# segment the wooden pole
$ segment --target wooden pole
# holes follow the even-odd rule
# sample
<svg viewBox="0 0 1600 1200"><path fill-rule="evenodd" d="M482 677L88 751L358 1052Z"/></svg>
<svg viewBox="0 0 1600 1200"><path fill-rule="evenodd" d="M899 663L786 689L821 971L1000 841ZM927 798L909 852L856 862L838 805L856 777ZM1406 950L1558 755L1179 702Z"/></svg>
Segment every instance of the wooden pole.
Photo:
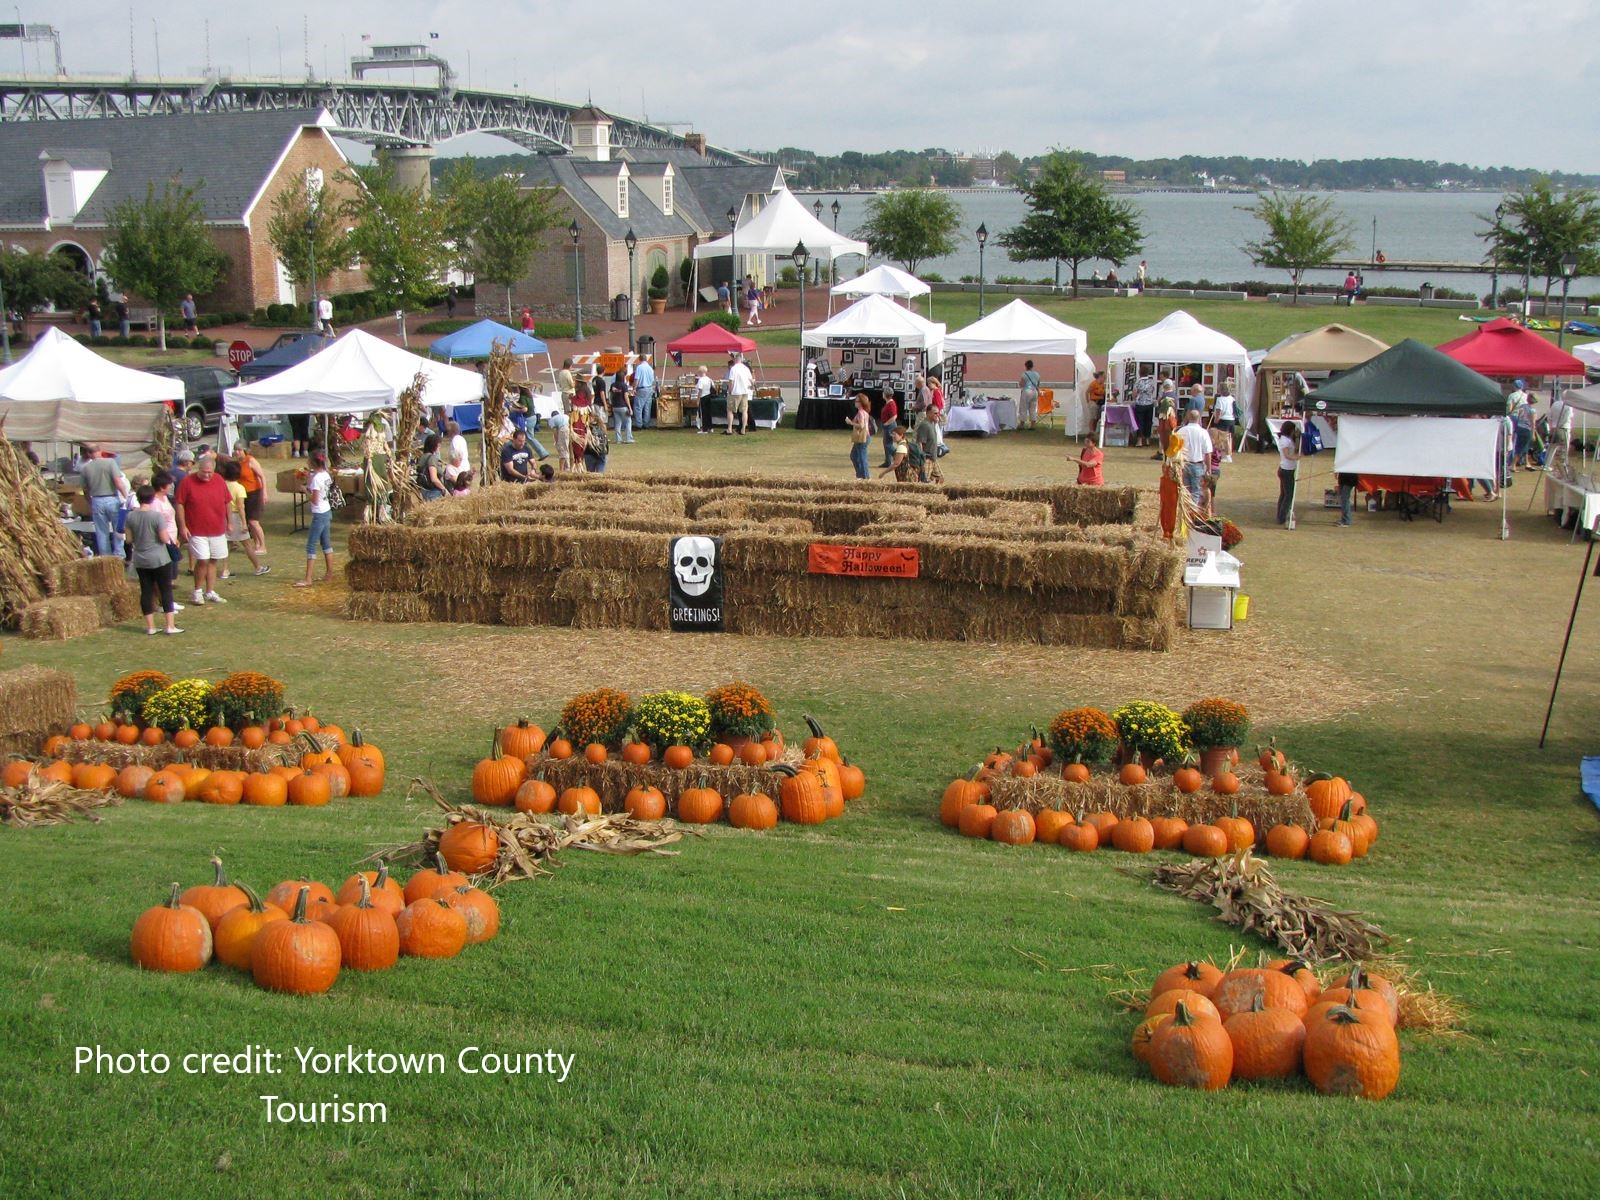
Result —
<svg viewBox="0 0 1600 1200"><path fill-rule="evenodd" d="M1584 585L1588 576L1594 553L1595 539L1591 535L1583 569L1575 596L1554 680L1539 743L1539 748L1544 748L1553 711L1556 695L1568 650Z"/></svg>

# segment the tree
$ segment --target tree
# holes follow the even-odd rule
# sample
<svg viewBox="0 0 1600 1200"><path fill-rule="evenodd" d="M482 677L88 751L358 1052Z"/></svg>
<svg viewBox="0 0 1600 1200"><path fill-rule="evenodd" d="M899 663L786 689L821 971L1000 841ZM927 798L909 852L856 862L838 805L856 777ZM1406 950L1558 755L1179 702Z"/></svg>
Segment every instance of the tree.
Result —
<svg viewBox="0 0 1600 1200"><path fill-rule="evenodd" d="M338 204L326 186L313 186L311 179L302 178L298 185L284 190L275 197L267 228L267 236L290 281L298 287L309 286L311 297L319 294L321 280L335 271L349 268L353 259L349 236Z"/></svg>
<svg viewBox="0 0 1600 1200"><path fill-rule="evenodd" d="M357 185L352 196L341 205L341 215L353 223L349 245L360 260L371 287L382 306L406 310L420 307L437 292L451 257L444 205L418 188L405 188L396 181L393 169L382 161L351 169L350 179Z"/></svg>
<svg viewBox="0 0 1600 1200"><path fill-rule="evenodd" d="M7 305L17 310L25 319L39 309L51 304L62 310L73 311L85 307L96 292L87 276L58 254L0 249L0 278Z"/></svg>
<svg viewBox="0 0 1600 1200"><path fill-rule="evenodd" d="M1070 264L1072 295L1077 296L1080 264L1091 259L1104 259L1118 266L1141 252L1144 234L1138 216L1131 203L1112 198L1102 178L1075 155L1058 149L1045 158L1034 181L1017 180L1030 214L998 238L1011 260L1019 262L1040 261Z"/></svg>
<svg viewBox="0 0 1600 1200"><path fill-rule="evenodd" d="M936 192L921 189L895 192L877 196L868 205L866 222L854 231L854 236L868 242L870 253L898 262L913 275L922 261L946 256L954 252L961 215L958 207L949 197Z"/></svg>
<svg viewBox="0 0 1600 1200"><path fill-rule="evenodd" d="M497 284L505 289L507 320L511 319L511 286L528 274L533 256L542 248L546 236L563 214L559 188L523 188L519 174L499 173L485 177L479 173L473 160L467 156L451 166L442 188L446 223L457 266L477 279Z"/></svg>
<svg viewBox="0 0 1600 1200"><path fill-rule="evenodd" d="M158 197L151 183L144 200L128 200L115 207L109 216L103 268L120 289L144 298L156 308L160 349L166 350L166 313L176 309L187 294L209 292L224 279L228 259L211 241L196 187L186 187L173 178Z"/></svg>
<svg viewBox="0 0 1600 1200"><path fill-rule="evenodd" d="M1591 189L1577 188L1556 195L1550 179L1542 176L1505 198L1502 218L1497 228L1492 216L1479 215L1488 228L1477 236L1488 244L1488 252L1508 274L1525 268L1531 277L1544 276L1544 293L1547 301L1554 282L1561 274L1560 261L1568 253L1578 257L1577 276L1600 275L1600 195Z"/></svg>
<svg viewBox="0 0 1600 1200"><path fill-rule="evenodd" d="M1306 269L1325 262L1353 247L1352 226L1337 210L1333 198L1304 195L1287 196L1274 192L1259 196L1255 204L1244 209L1259 219L1266 228L1264 237L1240 246L1259 265L1289 270L1293 285L1292 303L1297 303L1302 276Z"/></svg>

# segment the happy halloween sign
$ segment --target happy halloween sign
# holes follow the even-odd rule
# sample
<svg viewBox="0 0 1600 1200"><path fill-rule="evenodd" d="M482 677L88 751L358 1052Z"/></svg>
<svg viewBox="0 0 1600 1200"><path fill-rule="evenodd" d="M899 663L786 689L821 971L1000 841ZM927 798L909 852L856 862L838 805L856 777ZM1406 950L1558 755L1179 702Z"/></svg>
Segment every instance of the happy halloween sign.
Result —
<svg viewBox="0 0 1600 1200"><path fill-rule="evenodd" d="M916 579L920 571L920 554L917 549L873 546L845 546L813 543L808 546L808 573L883 578Z"/></svg>

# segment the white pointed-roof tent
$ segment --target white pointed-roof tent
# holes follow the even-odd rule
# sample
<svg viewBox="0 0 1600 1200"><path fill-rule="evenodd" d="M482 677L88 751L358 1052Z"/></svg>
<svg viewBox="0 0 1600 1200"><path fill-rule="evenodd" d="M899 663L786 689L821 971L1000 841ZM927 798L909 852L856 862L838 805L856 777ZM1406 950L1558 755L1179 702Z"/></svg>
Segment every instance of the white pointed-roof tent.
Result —
<svg viewBox="0 0 1600 1200"><path fill-rule="evenodd" d="M901 349L919 349L926 352L928 367L943 360L945 349L946 325L932 322L876 293L865 297L821 324L805 331L802 340L803 347L825 348L831 345L847 346L859 339L894 338Z"/></svg>
<svg viewBox="0 0 1600 1200"><path fill-rule="evenodd" d="M881 264L861 275L837 284L830 289L829 310L831 314L833 296L856 297L877 294L906 300L908 308L910 299L918 296L931 295L932 287L908 272L888 264ZM929 319L933 315L929 299Z"/></svg>
<svg viewBox="0 0 1600 1200"><path fill-rule="evenodd" d="M1234 393L1239 403L1240 419L1247 429L1252 428L1254 419L1255 375L1246 350L1239 342L1202 324L1185 311L1176 310L1154 325L1130 333L1116 343L1108 353L1108 378L1123 382L1125 398L1131 392L1122 376L1128 364L1149 364L1159 371L1163 368L1178 368L1195 365L1216 367L1218 381L1226 377L1227 369L1231 368L1234 381Z"/></svg>
<svg viewBox="0 0 1600 1200"><path fill-rule="evenodd" d="M693 253L696 260L733 255L735 248L741 254L772 254L787 259L798 243L803 243L812 257L830 261L848 254L868 255L867 244L836 232L820 221L786 188L769 195L760 212L743 225L732 235L697 245Z"/></svg>
<svg viewBox="0 0 1600 1200"><path fill-rule="evenodd" d="M0 412L6 438L16 441L91 442L128 456L149 447L156 425L169 401L180 405L186 394L181 380L140 371L111 362L53 327L48 327L24 357L0 372Z"/></svg>
<svg viewBox="0 0 1600 1200"><path fill-rule="evenodd" d="M418 356L355 328L320 352L285 371L256 382L224 390L224 411L233 416L264 416L361 413L396 406L400 393L409 387L419 370L427 381L422 402L431 408L475 403L483 398L483 377L477 373Z"/></svg>
<svg viewBox="0 0 1600 1200"><path fill-rule="evenodd" d="M1065 433L1077 436L1090 430L1084 395L1095 370L1087 351L1088 336L1085 331L1068 325L1028 304L1023 299L1016 299L984 318L949 335L945 341L945 353L980 353L1031 356L1071 356L1074 361L1074 384L1071 405L1060 405Z"/></svg>

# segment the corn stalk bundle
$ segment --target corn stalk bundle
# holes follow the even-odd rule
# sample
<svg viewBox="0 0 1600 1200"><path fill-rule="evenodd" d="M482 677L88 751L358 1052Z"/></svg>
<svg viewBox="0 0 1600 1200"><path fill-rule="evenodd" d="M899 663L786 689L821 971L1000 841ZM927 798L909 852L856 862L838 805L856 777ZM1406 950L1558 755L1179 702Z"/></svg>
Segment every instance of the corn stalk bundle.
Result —
<svg viewBox="0 0 1600 1200"><path fill-rule="evenodd" d="M506 393L511 386L514 359L508 343L497 341L492 344L485 372L485 394L483 405L481 431L484 453L483 485L489 485L499 481L499 465L502 442L502 430L507 416Z"/></svg>
<svg viewBox="0 0 1600 1200"><path fill-rule="evenodd" d="M163 407L153 426L150 453L152 469L159 465L172 463L181 419L174 413L167 410Z"/></svg>
<svg viewBox="0 0 1600 1200"><path fill-rule="evenodd" d="M494 867L478 878L479 886L494 887L511 880L530 879L553 874L552 868L560 866L558 853L570 849L620 855L674 855L679 852L664 848L690 833L673 820L643 821L619 812L599 816L517 813L507 817L476 807L449 803L431 780L413 778L405 799L419 792L431 798L444 814L444 825L428 829L421 840L373 852L363 861L423 865L433 862L442 836L450 826L467 821L493 826L500 839L500 851Z"/></svg>
<svg viewBox="0 0 1600 1200"><path fill-rule="evenodd" d="M17 627L24 609L44 598L51 568L81 558L80 544L59 522L59 504L32 464L4 435L4 421L0 418L0 496L5 496L6 520L0 523L0 624L13 628Z"/></svg>
<svg viewBox="0 0 1600 1200"><path fill-rule="evenodd" d="M406 513L419 505L421 500L420 491L416 483L413 462L416 434L423 416L422 398L426 388L426 377L419 371L409 386L400 393L393 454L389 474L391 489L391 509L397 522L403 519Z"/></svg>
<svg viewBox="0 0 1600 1200"><path fill-rule="evenodd" d="M82 817L96 823L102 819L95 810L121 804L121 798L112 790L83 790L58 781L43 781L35 773L20 787L0 787L0 824L19 828L36 827L71 823Z"/></svg>
<svg viewBox="0 0 1600 1200"><path fill-rule="evenodd" d="M1157 866L1152 883L1217 908L1219 921L1257 935L1283 949L1291 957L1314 966L1341 960L1364 962L1392 938L1379 927L1355 912L1334 909L1327 901L1286 891L1276 882L1266 864L1246 849L1218 858Z"/></svg>

